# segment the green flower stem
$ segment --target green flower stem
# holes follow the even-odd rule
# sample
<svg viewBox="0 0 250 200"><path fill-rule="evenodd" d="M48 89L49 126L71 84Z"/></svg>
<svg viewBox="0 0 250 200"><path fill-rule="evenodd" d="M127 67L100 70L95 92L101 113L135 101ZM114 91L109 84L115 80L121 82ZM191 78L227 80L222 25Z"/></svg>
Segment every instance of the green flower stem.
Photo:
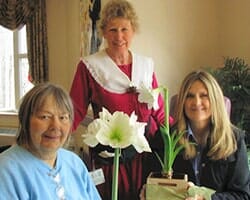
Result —
<svg viewBox="0 0 250 200"><path fill-rule="evenodd" d="M163 89L164 94L165 106L164 104L165 108L165 122L164 126L165 126L168 132L169 132L169 108L168 104L169 100L168 101L169 96L168 93L168 89L166 88Z"/></svg>
<svg viewBox="0 0 250 200"><path fill-rule="evenodd" d="M164 104L165 113L165 117L164 126L162 134L165 135L162 137L166 138L164 140L164 162L163 160L164 164L163 171L167 172L171 172L169 171L172 170L172 166L169 166L171 157L171 150L172 146L169 133L170 129L169 124L169 104L168 106L169 98L168 89L164 87L163 88L163 94L164 100L165 106Z"/></svg>
<svg viewBox="0 0 250 200"><path fill-rule="evenodd" d="M112 186L112 200L117 200L118 198L118 178L119 164L119 160L121 149L119 148L115 148L115 153L113 165L113 171Z"/></svg>

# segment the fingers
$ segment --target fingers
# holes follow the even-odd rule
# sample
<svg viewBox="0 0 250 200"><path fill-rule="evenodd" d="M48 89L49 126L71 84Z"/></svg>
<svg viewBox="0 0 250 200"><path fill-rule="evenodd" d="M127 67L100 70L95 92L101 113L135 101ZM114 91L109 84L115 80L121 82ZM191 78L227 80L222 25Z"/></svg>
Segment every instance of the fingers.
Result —
<svg viewBox="0 0 250 200"><path fill-rule="evenodd" d="M188 182L188 188L194 186L196 185L192 182Z"/></svg>
<svg viewBox="0 0 250 200"><path fill-rule="evenodd" d="M195 197L188 197L184 200L205 200L203 196L197 195L193 196Z"/></svg>

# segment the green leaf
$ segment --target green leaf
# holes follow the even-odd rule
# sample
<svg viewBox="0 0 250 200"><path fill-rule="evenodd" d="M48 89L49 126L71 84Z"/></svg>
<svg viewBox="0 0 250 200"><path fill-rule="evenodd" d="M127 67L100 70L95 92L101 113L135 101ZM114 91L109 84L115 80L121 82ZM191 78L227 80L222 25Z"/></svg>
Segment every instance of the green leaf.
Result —
<svg viewBox="0 0 250 200"><path fill-rule="evenodd" d="M162 170L165 172L170 172L168 171L172 170L172 166L176 157L180 151L184 148L184 145L179 145L178 142L183 135L184 135L186 131L180 132L182 133L177 133L176 129L171 135L169 132L167 128L163 126L159 128L160 129L164 144L164 155L163 162L160 158L158 154L157 155L157 156L160 161L162 168Z"/></svg>

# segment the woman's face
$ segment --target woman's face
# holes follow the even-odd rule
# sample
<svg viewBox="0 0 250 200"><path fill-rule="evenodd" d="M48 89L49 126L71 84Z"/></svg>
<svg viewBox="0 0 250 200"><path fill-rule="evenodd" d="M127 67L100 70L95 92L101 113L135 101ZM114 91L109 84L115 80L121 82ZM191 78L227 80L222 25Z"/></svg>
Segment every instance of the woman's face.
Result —
<svg viewBox="0 0 250 200"><path fill-rule="evenodd" d="M108 48L111 52L116 53L120 53L127 52L129 47L130 47L131 42L134 35L134 31L130 21L126 19L122 18L115 18L111 20L110 20L105 28L103 32L104 38L107 40Z"/></svg>
<svg viewBox="0 0 250 200"><path fill-rule="evenodd" d="M185 113L189 120L191 124L195 125L204 126L208 125L210 122L211 113L210 102L207 89L203 83L201 81L197 80L191 86L188 92L187 96L185 100L184 107Z"/></svg>
<svg viewBox="0 0 250 200"><path fill-rule="evenodd" d="M71 127L71 121L68 113L58 109L56 105L55 100L52 96L48 96L42 108L39 109L38 112L31 115L30 120L30 131L31 143L29 147L31 151L41 156L48 154L55 153L58 149L60 147L64 144L69 134Z"/></svg>

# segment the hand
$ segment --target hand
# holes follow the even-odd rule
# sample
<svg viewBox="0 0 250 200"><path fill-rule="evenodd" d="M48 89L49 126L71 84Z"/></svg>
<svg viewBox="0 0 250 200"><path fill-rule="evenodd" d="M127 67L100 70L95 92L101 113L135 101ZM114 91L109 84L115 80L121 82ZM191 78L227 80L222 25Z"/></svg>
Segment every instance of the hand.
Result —
<svg viewBox="0 0 250 200"><path fill-rule="evenodd" d="M144 184L140 192L140 196L139 194L140 200L146 200L146 185Z"/></svg>
<svg viewBox="0 0 250 200"><path fill-rule="evenodd" d="M184 200L205 200L203 196L197 195L193 196L195 197L188 197Z"/></svg>
<svg viewBox="0 0 250 200"><path fill-rule="evenodd" d="M188 197L184 200L205 200L203 196L197 195L193 196L195 197ZM188 182L188 188L193 187L191 186L195 186L196 185L192 182Z"/></svg>
<svg viewBox="0 0 250 200"><path fill-rule="evenodd" d="M194 183L189 181L188 184L188 189L193 186L195 186L195 184Z"/></svg>

